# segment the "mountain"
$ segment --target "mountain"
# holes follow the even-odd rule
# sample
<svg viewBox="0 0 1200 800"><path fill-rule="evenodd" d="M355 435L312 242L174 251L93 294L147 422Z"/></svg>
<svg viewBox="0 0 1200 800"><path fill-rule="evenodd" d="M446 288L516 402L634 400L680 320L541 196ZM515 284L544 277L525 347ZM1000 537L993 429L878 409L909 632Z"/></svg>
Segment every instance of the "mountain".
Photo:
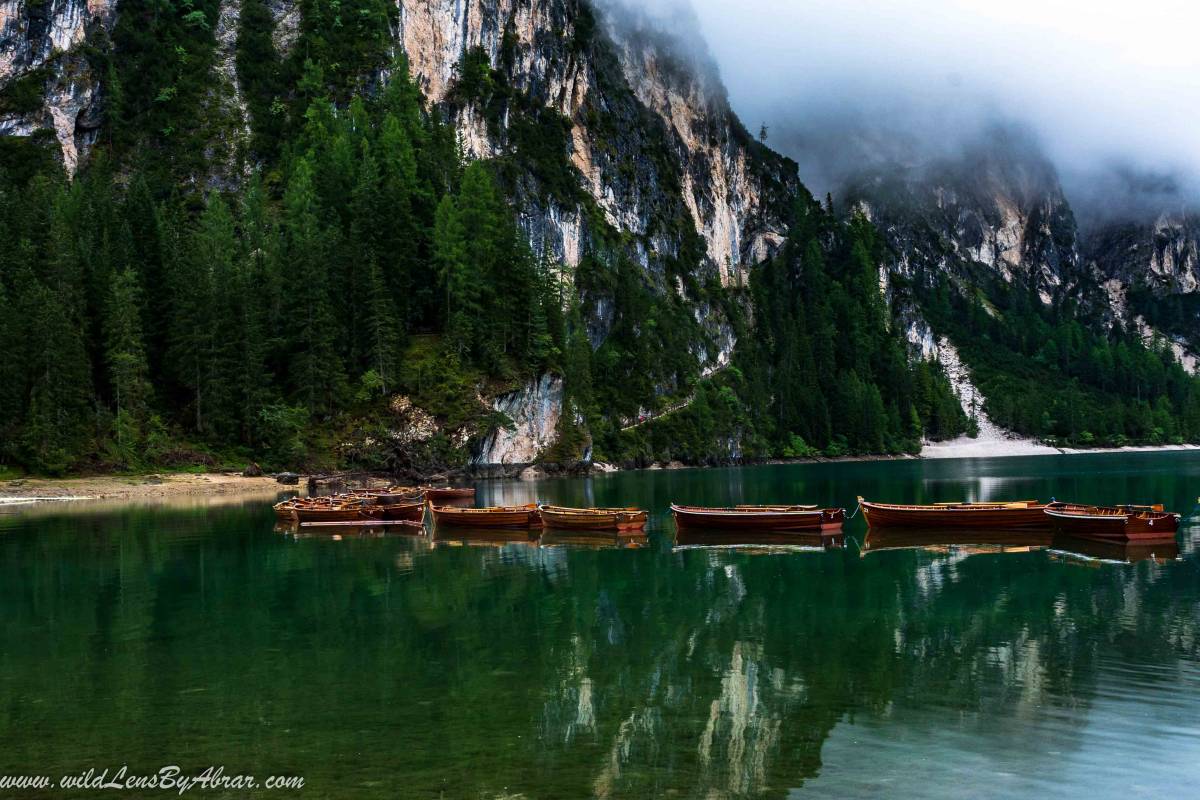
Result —
<svg viewBox="0 0 1200 800"><path fill-rule="evenodd" d="M194 0L165 9L151 0L14 2L0 6L0 253L1 346L16 355L2 366L3 462L41 471L258 459L273 464L432 471L461 465L602 459L635 465L677 459L699 464L782 455L904 452L972 429L977 408L959 406L939 357L915 358L906 343L921 324L955 340L970 365L969 332L948 329L954 302L983 296L995 311L1016 286L1028 286L1047 308L1079 308L1091 327L1066 339L1100 346L1103 296L1051 170L1032 159L992 159L984 171L949 164L870 178L844 214L816 203L798 178L796 164L752 138L732 111L715 67L686 19L666 25L630 4L559 0L297 3L278 0ZM1145 387L1152 413L1180 418L1195 389L1174 373ZM1122 338L1129 360L1110 369L1120 381L1160 356ZM1120 418L1100 431L1142 440L1156 435ZM1190 436L1200 425L1173 421L1169 436ZM994 369L999 378L1021 371L1008 362Z"/></svg>
<svg viewBox="0 0 1200 800"><path fill-rule="evenodd" d="M1122 443L1127 437L1115 420L1151 413L1137 401L1142 381L1116 381L1111 372L1125 370L1138 357L1120 352L1116 368L1108 345L1125 337L1158 354L1168 373L1196 373L1197 303L1195 214L1165 211L1148 217L1114 200L1095 223L1081 226L1053 165L1028 133L1015 126L997 124L952 154L916 160L880 158L846 179L838 194L845 204L870 216L888 240L890 259L886 273L894 302L903 307L913 350L952 364L957 393L989 428L995 416L1005 421L993 438L1015 438L1015 434L1080 441L1084 423L1095 429L1105 423L1068 419L1078 414L1067 406L1078 400L1091 410L1085 416L1110 418L1107 433L1088 430L1083 442L1094 443L1097 435ZM1035 391L1039 380L1057 385L1057 377L1071 378L1070 399L1037 413L1018 394ZM1166 412L1139 424L1142 431L1172 428ZM1118 395L1117 383L1134 395L1135 403L1117 412ZM1151 359L1144 369L1162 375L1163 365ZM1040 341L1019 330L1024 326L1049 338ZM983 313L964 320L972 306Z"/></svg>

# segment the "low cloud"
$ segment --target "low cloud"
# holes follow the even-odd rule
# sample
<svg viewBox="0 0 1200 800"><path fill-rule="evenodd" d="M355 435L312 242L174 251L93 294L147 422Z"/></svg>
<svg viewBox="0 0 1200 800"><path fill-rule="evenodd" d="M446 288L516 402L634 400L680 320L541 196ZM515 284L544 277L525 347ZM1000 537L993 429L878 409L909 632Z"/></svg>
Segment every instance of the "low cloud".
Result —
<svg viewBox="0 0 1200 800"><path fill-rule="evenodd" d="M1058 169L1073 200L1102 212L1105 192L1112 193L1112 206L1138 207L1200 196L1200 50L1194 39L1200 27L1200 5L1179 0L1148 0L1135 4L1047 0L807 0L798 3L781 0L692 0L689 13L686 0L651 0L651 13L677 26L691 12L728 89L733 107L752 131L767 124L770 144L799 161L803 177L817 193L835 189L846 171L877 159L904 163L960 153L964 145L999 123L1027 128Z"/></svg>

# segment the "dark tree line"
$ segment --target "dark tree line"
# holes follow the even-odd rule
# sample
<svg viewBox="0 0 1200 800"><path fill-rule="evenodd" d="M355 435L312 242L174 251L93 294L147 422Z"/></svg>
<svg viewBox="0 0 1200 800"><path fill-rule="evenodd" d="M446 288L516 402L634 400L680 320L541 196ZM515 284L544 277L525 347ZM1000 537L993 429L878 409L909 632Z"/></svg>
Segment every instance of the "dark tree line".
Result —
<svg viewBox="0 0 1200 800"><path fill-rule="evenodd" d="M462 164L452 129L424 110L402 64L375 97L354 97L342 107L323 97L312 100L275 173L253 173L238 192L179 192L150 171L117 169L103 149L74 181L49 168L24 180L5 171L0 187L0 341L7 357L0 363L0 461L51 473L90 465L135 467L189 458L189 451L245 452L283 463L303 457L310 431L403 387L402 356L412 335L433 335L443 370L510 379L558 367L565 336L557 281L530 250L486 163Z"/></svg>

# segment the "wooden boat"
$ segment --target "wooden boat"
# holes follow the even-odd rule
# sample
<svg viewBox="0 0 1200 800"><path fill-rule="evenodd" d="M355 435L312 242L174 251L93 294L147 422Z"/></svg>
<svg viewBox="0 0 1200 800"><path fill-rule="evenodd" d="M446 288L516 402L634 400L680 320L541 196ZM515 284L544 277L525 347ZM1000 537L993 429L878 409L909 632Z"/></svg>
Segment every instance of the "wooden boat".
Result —
<svg viewBox="0 0 1200 800"><path fill-rule="evenodd" d="M1050 547L1053 536L1049 528L1040 530L1035 528L1011 529L987 528L977 530L896 528L869 528L860 549L860 557L872 552L887 550L919 549L941 553L953 551L970 555L1025 553Z"/></svg>
<svg viewBox="0 0 1200 800"><path fill-rule="evenodd" d="M815 506L759 506L741 505L729 508L688 506L672 504L671 508L678 530L704 529L709 530L818 531L839 531L845 519L845 510L840 508L819 509Z"/></svg>
<svg viewBox="0 0 1200 800"><path fill-rule="evenodd" d="M1179 525L1180 515L1164 511L1162 505L1145 506L1133 505L1111 506L1093 506L1058 502L1054 502L1045 507L1044 512L1057 531L1072 536L1090 537L1119 542L1130 541L1173 540Z"/></svg>
<svg viewBox="0 0 1200 800"><path fill-rule="evenodd" d="M389 521L409 521L422 522L424 518L425 504L421 502L404 502L381 506L382 518Z"/></svg>
<svg viewBox="0 0 1200 800"><path fill-rule="evenodd" d="M474 508L465 508L453 506L440 506L429 503L430 514L438 526L455 526L471 528L507 528L514 529L540 527L541 523L540 513L536 504L517 506Z"/></svg>
<svg viewBox="0 0 1200 800"><path fill-rule="evenodd" d="M640 530L645 527L648 517L648 512L635 507L625 508L592 508L584 509L542 505L539 509L541 516L543 527L562 530L615 531Z"/></svg>
<svg viewBox="0 0 1200 800"><path fill-rule="evenodd" d="M781 551L809 551L839 549L844 547L845 536L838 532L825 532L814 530L783 532L778 531L695 529L678 528L676 532L675 543L676 548L736 548L740 551L752 553L777 553Z"/></svg>
<svg viewBox="0 0 1200 800"><path fill-rule="evenodd" d="M286 501L275 506L275 511L278 518L297 524L306 524L316 522L352 524L383 517L383 507L360 500L338 502L305 499Z"/></svg>
<svg viewBox="0 0 1200 800"><path fill-rule="evenodd" d="M983 528L1036 528L1045 529L1049 527L1044 505L1032 500L968 503L958 502L927 505L909 505L866 502L860 495L857 501L869 527L949 528L971 530Z"/></svg>
<svg viewBox="0 0 1200 800"><path fill-rule="evenodd" d="M441 505L448 501L454 501L473 500L475 496L475 489L470 487L463 488L441 487L424 487L423 491L425 500L432 503Z"/></svg>
<svg viewBox="0 0 1200 800"><path fill-rule="evenodd" d="M385 489L363 489L351 491L350 496L359 498L370 499L380 505L410 504L423 502L423 490L413 487L389 487Z"/></svg>

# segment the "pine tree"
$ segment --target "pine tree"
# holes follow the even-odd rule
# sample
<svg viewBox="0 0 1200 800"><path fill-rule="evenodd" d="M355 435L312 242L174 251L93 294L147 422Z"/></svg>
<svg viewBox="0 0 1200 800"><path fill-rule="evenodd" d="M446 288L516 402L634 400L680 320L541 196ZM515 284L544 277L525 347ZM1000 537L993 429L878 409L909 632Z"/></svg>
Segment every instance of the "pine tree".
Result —
<svg viewBox="0 0 1200 800"><path fill-rule="evenodd" d="M140 445L148 411L150 388L140 320L140 289L134 271L128 267L114 276L105 315L105 361L115 400L114 433L116 451L121 464L128 466L136 461L136 448Z"/></svg>
<svg viewBox="0 0 1200 800"><path fill-rule="evenodd" d="M472 264L468 260L466 233L454 197L446 194L438 205L434 228L433 257L436 275L443 292L442 315L448 346L461 356L469 352L473 344L473 329L477 307L475 300L477 285Z"/></svg>
<svg viewBox="0 0 1200 800"><path fill-rule="evenodd" d="M304 401L310 412L320 411L327 413L333 410L345 386L344 367L336 346L338 334L327 287L327 235L321 223L318 199L313 182L313 172L309 159L306 155L297 161L284 195L283 254L294 275L288 344L293 354L288 365L291 387Z"/></svg>

